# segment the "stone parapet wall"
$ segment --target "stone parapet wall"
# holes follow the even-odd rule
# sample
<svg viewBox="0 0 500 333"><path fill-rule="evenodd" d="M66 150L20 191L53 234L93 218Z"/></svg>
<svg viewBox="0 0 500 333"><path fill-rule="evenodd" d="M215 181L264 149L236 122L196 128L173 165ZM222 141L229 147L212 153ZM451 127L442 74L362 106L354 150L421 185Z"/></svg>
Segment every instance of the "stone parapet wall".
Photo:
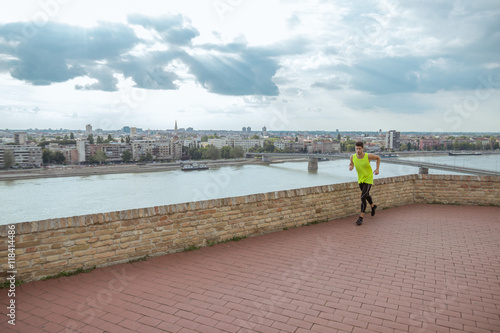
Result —
<svg viewBox="0 0 500 333"><path fill-rule="evenodd" d="M418 175L416 178L414 191L416 203L435 203L465 205L487 205L500 206L500 177L496 176L466 176L444 175Z"/></svg>
<svg viewBox="0 0 500 333"><path fill-rule="evenodd" d="M312 223L336 219L357 214L360 206L360 190L356 182L255 194L243 196L97 214L20 223L16 224L15 250L16 280L31 281L59 273L94 267L100 267L137 260L146 256L153 256L182 251L188 248L204 246L240 237L249 237ZM414 203L432 203L500 205L500 177L474 176L409 175L404 176L376 179L371 193L379 208L387 208ZM9 249L7 244L9 225L1 225L0 234L3 241L0 245L1 270L0 283L5 282L9 269L7 261Z"/></svg>

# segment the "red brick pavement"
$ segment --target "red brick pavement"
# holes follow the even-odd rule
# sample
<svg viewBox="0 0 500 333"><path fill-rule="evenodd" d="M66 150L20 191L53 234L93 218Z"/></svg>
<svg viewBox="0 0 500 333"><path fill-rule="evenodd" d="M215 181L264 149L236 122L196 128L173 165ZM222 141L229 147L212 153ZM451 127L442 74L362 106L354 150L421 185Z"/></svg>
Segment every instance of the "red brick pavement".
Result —
<svg viewBox="0 0 500 333"><path fill-rule="evenodd" d="M379 211L375 217L366 216L363 226L355 226L355 216L217 245L194 251L167 255L140 262L117 265L70 277L24 284L16 289L16 326L9 325L6 307L8 300L6 290L0 290L1 309L0 332L224 332L296 332L500 332L500 207L425 205L416 204Z"/></svg>

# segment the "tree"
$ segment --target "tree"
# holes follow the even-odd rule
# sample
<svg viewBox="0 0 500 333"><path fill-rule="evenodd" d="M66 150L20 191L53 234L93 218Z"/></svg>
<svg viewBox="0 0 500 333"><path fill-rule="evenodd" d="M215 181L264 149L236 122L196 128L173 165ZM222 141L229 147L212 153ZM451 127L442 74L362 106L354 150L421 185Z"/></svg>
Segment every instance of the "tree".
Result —
<svg viewBox="0 0 500 333"><path fill-rule="evenodd" d="M123 162L128 163L132 158L132 154L129 150L125 150L122 154L122 156Z"/></svg>
<svg viewBox="0 0 500 333"><path fill-rule="evenodd" d="M4 165L5 169L9 169L10 168L14 165L15 161L15 157L13 151L11 150L4 150Z"/></svg>
<svg viewBox="0 0 500 333"><path fill-rule="evenodd" d="M112 136L110 135L112 134L108 134L107 141L110 142L114 140Z"/></svg>
<svg viewBox="0 0 500 333"><path fill-rule="evenodd" d="M494 146L495 148L495 144L496 140L492 135L489 140L491 149L495 149Z"/></svg>
<svg viewBox="0 0 500 333"><path fill-rule="evenodd" d="M93 134L89 134L87 138L87 140L89 143L90 144L94 144L94 141Z"/></svg>
<svg viewBox="0 0 500 333"><path fill-rule="evenodd" d="M99 150L97 151L96 151L94 156L93 157L94 161L99 162L101 165L107 158L105 151Z"/></svg>
<svg viewBox="0 0 500 333"><path fill-rule="evenodd" d="M58 164L62 164L64 163L66 159L63 153L59 151L56 151L53 155L53 162L54 162Z"/></svg>
<svg viewBox="0 0 500 333"><path fill-rule="evenodd" d="M126 143L130 143L130 136L127 136L126 139Z"/></svg>
<svg viewBox="0 0 500 333"><path fill-rule="evenodd" d="M70 139L73 140L75 139L73 132L71 132L70 135Z"/></svg>
<svg viewBox="0 0 500 333"><path fill-rule="evenodd" d="M48 149L43 149L42 156L42 160L44 164L50 164L52 161L52 152Z"/></svg>
<svg viewBox="0 0 500 333"><path fill-rule="evenodd" d="M244 157L245 154L243 148L241 146L237 146L233 148L231 152L231 156L234 158L240 158Z"/></svg>
<svg viewBox="0 0 500 333"><path fill-rule="evenodd" d="M221 148L221 156L223 159L227 159L231 158L231 148L229 146L225 146Z"/></svg>
<svg viewBox="0 0 500 333"><path fill-rule="evenodd" d="M221 155L220 150L216 147L212 145L211 145L206 148L202 155L204 159L211 159L213 160L220 159Z"/></svg>
<svg viewBox="0 0 500 333"><path fill-rule="evenodd" d="M191 157L190 158L194 160L198 160L202 158L202 148L199 149L195 147L190 147L192 148L188 148L187 155Z"/></svg>
<svg viewBox="0 0 500 333"><path fill-rule="evenodd" d="M264 147L263 147L265 152L274 152L275 147L273 143L274 142L268 141L270 140L265 140L264 143Z"/></svg>
<svg viewBox="0 0 500 333"><path fill-rule="evenodd" d="M207 135L203 135L201 138L201 142L208 142L208 136Z"/></svg>
<svg viewBox="0 0 500 333"><path fill-rule="evenodd" d="M97 136L96 144L97 143L98 144L102 144L104 142L102 137L101 136Z"/></svg>

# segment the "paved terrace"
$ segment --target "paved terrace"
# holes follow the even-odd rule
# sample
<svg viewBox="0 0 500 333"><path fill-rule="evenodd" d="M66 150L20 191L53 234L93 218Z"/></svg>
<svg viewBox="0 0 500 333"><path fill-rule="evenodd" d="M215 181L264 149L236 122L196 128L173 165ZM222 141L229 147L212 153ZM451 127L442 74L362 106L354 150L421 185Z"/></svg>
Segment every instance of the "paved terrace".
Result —
<svg viewBox="0 0 500 333"><path fill-rule="evenodd" d="M16 291L16 327L7 324L6 305L8 300L5 289L0 290L1 309L0 332L7 332L256 332L500 332L500 207L426 205L416 204L379 211L375 217L366 216L363 226L355 226L353 217L278 232L186 252L151 258L145 261L113 266L70 277L29 283L19 286Z"/></svg>

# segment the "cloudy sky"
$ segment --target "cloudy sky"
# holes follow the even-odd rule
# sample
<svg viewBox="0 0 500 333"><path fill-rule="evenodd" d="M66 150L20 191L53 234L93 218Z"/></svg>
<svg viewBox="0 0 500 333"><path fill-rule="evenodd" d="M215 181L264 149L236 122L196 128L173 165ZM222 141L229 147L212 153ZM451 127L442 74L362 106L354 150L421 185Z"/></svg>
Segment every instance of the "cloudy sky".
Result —
<svg viewBox="0 0 500 333"><path fill-rule="evenodd" d="M255 130L266 126L268 130L350 130L371 131L395 129L402 131L500 131L500 2L496 0L457 1L339 0L181 0L131 0L24 0L10 3L0 11L0 129L49 128L84 129L87 123L95 128L118 129L124 126L134 126L146 129L172 129L176 119L179 126L197 129L239 129L249 125Z"/></svg>

